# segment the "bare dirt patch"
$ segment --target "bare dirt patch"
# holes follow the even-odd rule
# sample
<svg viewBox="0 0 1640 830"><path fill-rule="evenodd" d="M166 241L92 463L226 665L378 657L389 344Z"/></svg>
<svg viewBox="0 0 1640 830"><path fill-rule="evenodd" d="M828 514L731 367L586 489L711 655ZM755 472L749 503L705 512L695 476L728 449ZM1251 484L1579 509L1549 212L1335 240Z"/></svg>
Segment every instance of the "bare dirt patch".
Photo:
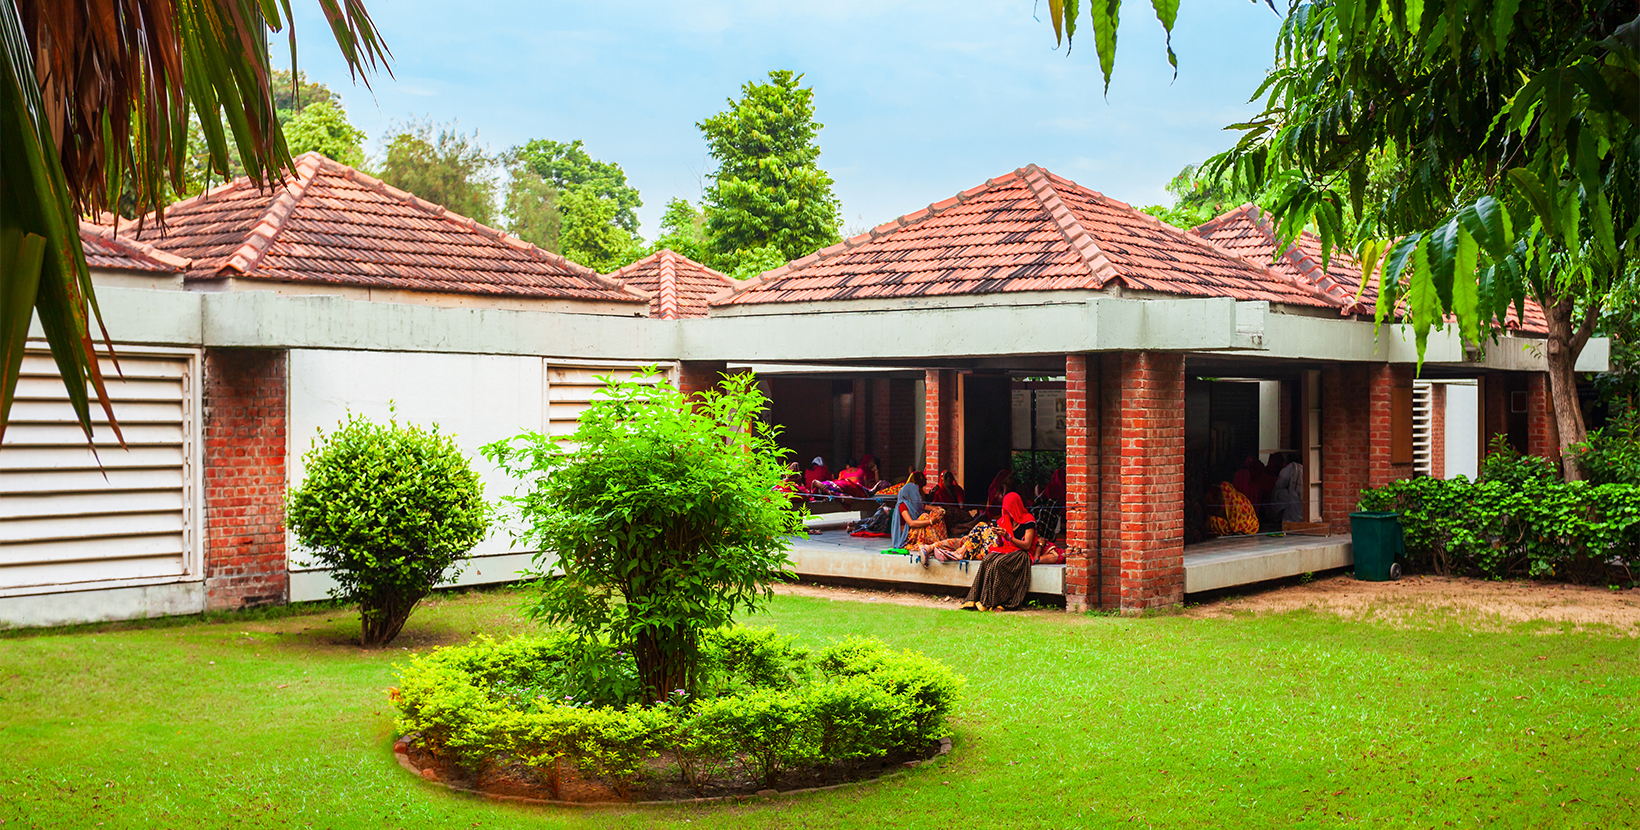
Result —
<svg viewBox="0 0 1640 830"><path fill-rule="evenodd" d="M1364 582L1345 574L1212 601L1188 610L1187 615L1205 618L1233 616L1242 613L1265 614L1307 609L1353 618L1376 619L1394 623L1409 623L1415 618L1463 617L1486 629L1525 623L1546 623L1575 631L1596 628L1612 630L1627 636L1640 636L1640 589L1616 591L1600 587L1520 581L1497 582L1469 578L1413 576L1390 582Z"/></svg>

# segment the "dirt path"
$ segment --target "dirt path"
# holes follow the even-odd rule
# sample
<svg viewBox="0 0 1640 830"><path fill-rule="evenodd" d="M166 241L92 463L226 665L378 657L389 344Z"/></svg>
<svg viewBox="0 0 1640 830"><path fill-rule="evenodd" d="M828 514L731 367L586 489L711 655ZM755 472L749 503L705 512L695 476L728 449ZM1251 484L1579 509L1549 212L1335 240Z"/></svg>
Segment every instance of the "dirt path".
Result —
<svg viewBox="0 0 1640 830"><path fill-rule="evenodd" d="M1483 627L1530 622L1569 625L1575 630L1591 627L1607 627L1628 636L1640 636L1640 589L1616 591L1599 587L1517 581L1501 582L1462 578L1416 576L1390 582L1361 582L1346 574L1326 577L1307 584L1287 586L1204 603L1187 611L1193 617L1221 617L1244 613L1263 614L1308 609L1356 618L1370 618L1395 622L1417 613L1466 616Z"/></svg>
<svg viewBox="0 0 1640 830"><path fill-rule="evenodd" d="M1247 614L1266 614L1308 609L1346 617L1400 623L1413 617L1448 616L1467 620L1478 628L1493 629L1518 623L1537 622L1579 630L1598 628L1640 638L1640 589L1614 591L1603 588L1552 583L1496 582L1465 578L1415 576L1392 582L1359 582L1347 573L1314 580L1310 584L1288 585L1209 601L1185 610L1186 615L1203 618L1219 618ZM798 584L776 586L776 593L851 602L884 603L914 607L956 609L958 599L909 592ZM1022 613L1055 614L1060 611L1033 610Z"/></svg>

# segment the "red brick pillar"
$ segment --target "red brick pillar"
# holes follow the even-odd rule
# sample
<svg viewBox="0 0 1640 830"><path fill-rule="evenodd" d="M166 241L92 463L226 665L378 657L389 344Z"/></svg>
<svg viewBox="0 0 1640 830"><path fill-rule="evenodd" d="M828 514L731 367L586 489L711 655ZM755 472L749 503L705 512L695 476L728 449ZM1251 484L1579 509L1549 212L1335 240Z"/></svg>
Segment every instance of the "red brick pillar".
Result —
<svg viewBox="0 0 1640 830"><path fill-rule="evenodd" d="M283 514L286 480L287 354L284 350L255 349L209 349L204 359L204 573L207 610L223 610L282 603L288 598L289 579Z"/></svg>
<svg viewBox="0 0 1640 830"><path fill-rule="evenodd" d="M1430 386L1429 412L1430 424L1430 476L1439 479L1445 479L1445 453L1447 384L1435 383Z"/></svg>
<svg viewBox="0 0 1640 830"><path fill-rule="evenodd" d="M1068 611L1079 612L1102 606L1094 584L1096 576L1090 567L1098 547L1096 516L1097 448L1094 443L1098 436L1092 431L1090 398L1097 402L1097 394L1090 395L1089 364L1098 359L1081 354L1066 355L1066 515L1066 538L1067 556L1065 578L1066 607Z"/></svg>
<svg viewBox="0 0 1640 830"><path fill-rule="evenodd" d="M930 480L937 480L941 470L951 468L956 456L955 449L960 436L954 435L955 419L955 402L957 379L955 372L948 370L925 369L925 472ZM953 470L959 477L961 471Z"/></svg>
<svg viewBox="0 0 1640 830"><path fill-rule="evenodd" d="M1103 470L1094 471L1103 479L1102 552L1094 553L1095 570L1104 570L1103 595L1125 614L1177 603L1183 599L1183 481L1185 386L1183 354L1132 352L1104 356L1101 369L1098 453Z"/></svg>
<svg viewBox="0 0 1640 830"><path fill-rule="evenodd" d="M1549 459L1559 465L1558 431L1554 421L1548 374L1543 372L1533 372L1528 375L1527 396L1527 436L1528 454Z"/></svg>
<svg viewBox="0 0 1640 830"><path fill-rule="evenodd" d="M1322 368L1322 520L1328 523L1334 532L1349 533L1349 513L1355 510L1362 490L1368 486L1369 424L1370 397L1367 366L1344 364Z"/></svg>
<svg viewBox="0 0 1640 830"><path fill-rule="evenodd" d="M1413 415L1412 388L1413 367L1408 364L1379 364L1370 368L1369 462L1368 487L1379 487L1394 481L1411 477L1415 471L1412 447Z"/></svg>
<svg viewBox="0 0 1640 830"><path fill-rule="evenodd" d="M681 361L679 368L677 387L683 394L689 395L716 387L727 370L727 363L723 361Z"/></svg>

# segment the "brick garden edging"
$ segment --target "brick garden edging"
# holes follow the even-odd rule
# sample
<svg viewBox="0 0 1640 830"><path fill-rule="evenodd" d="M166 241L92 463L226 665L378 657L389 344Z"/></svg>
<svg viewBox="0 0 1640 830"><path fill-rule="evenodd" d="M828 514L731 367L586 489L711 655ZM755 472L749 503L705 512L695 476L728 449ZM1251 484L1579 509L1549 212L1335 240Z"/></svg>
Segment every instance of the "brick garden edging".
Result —
<svg viewBox="0 0 1640 830"><path fill-rule="evenodd" d="M479 795L491 800L517 803L582 808L610 808L679 805L702 805L763 800L837 790L870 784L895 778L920 765L928 763L950 752L953 745L952 738L942 738L935 756L924 760L904 762L901 769L865 779L826 786L788 790L764 789L752 794L742 794L669 800L580 802L491 793L478 789L456 785L439 777L436 771L430 768L420 768L409 758L408 741L415 733L400 736L394 743L393 752L399 765L424 781L438 785L455 792Z"/></svg>

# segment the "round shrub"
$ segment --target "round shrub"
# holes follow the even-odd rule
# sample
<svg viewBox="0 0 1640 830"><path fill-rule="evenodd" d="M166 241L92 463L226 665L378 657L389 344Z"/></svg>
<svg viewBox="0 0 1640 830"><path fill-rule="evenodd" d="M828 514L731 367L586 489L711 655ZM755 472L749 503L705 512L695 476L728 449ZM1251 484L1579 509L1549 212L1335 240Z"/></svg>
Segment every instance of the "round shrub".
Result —
<svg viewBox="0 0 1640 830"><path fill-rule="evenodd" d="M400 667L399 684L392 694L401 734L412 734L419 748L473 770L487 763L533 766L555 788L559 759L569 759L582 775L601 780L621 795L631 793L642 773L672 775L699 795L735 777L756 787L772 787L784 772L924 751L945 734L963 681L941 663L916 652L894 650L875 640L853 639L833 644L815 655L766 629L726 629L704 635L701 689L712 689L712 696L693 696L679 690L658 704L610 705L596 701L596 694L581 687L589 661L607 660L606 666L633 663L633 656L591 647L573 636L495 641L484 636L467 645L434 650Z"/></svg>
<svg viewBox="0 0 1640 830"><path fill-rule="evenodd" d="M353 413L334 433L320 434L305 457L306 480L287 497L286 523L315 560L331 568L335 597L359 603L362 623L361 643L369 648L384 645L396 637L416 604L447 576L487 532L491 508L483 499L482 484L450 436L414 425L379 424Z"/></svg>

